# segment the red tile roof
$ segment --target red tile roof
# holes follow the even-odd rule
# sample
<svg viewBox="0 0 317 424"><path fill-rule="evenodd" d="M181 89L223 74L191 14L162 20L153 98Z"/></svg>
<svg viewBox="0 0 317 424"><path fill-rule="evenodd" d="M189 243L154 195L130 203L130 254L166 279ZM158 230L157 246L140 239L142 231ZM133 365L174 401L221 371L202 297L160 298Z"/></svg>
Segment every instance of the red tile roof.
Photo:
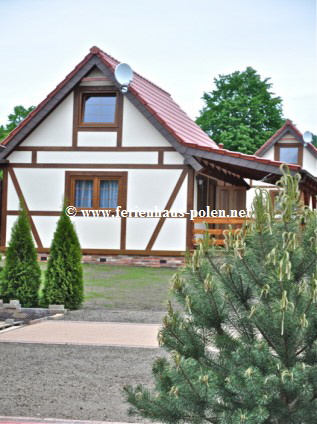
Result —
<svg viewBox="0 0 317 424"><path fill-rule="evenodd" d="M255 155L261 155L263 151L264 150L274 145L280 135L284 130L288 128L292 129L301 141L303 141L302 136L302 134L293 123L291 120L287 119L282 127L268 140L255 152ZM315 155L317 154L317 150L315 146L314 145L310 143L311 144L307 144L307 148Z"/></svg>
<svg viewBox="0 0 317 424"><path fill-rule="evenodd" d="M138 74L134 72L133 80L128 89L145 107L166 129L170 133L183 145L193 145L197 148L204 147L210 147L218 149L217 144L212 140L208 136L201 128L192 121L188 116L174 101L168 93ZM60 84L48 95L46 99L39 104L21 123L17 128L13 130L5 140L0 144L7 145L13 138L39 111L43 109L48 102L62 87L66 85L75 74L81 68L95 55L99 57L105 65L114 72L116 64L121 63L97 47L91 47L90 52Z"/></svg>

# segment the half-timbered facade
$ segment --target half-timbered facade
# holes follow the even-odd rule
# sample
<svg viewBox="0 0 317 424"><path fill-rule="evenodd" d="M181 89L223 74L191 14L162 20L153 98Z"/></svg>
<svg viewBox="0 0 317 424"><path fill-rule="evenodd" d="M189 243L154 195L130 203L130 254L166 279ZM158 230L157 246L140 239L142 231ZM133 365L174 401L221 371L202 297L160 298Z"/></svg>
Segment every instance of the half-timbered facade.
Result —
<svg viewBox="0 0 317 424"><path fill-rule="evenodd" d="M75 224L84 255L105 261L162 265L180 265L182 254L193 246L192 234L193 224L188 214L190 210L207 208L229 210L246 208L246 192L250 187L245 178L259 180L269 174L277 179L280 173L278 161L228 151L220 148L181 110L168 93L136 73L127 93L122 94L113 74L118 62L95 46L85 58L3 142L0 157L3 174L1 202L1 250L4 252L10 238L11 229L19 211L19 198L23 200L29 214L33 236L39 253L45 256L48 252L64 199L78 211L72 218ZM109 215L93 216L94 210L108 211ZM300 171L300 165L291 165L292 172ZM118 207L130 213L118 215ZM169 214L158 214L169 210Z"/></svg>

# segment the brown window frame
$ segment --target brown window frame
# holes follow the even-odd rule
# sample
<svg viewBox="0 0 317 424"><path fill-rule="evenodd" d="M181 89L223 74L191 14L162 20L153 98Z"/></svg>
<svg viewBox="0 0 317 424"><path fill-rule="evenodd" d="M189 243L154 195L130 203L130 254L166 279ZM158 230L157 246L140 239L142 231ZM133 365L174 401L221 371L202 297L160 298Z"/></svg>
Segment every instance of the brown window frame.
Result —
<svg viewBox="0 0 317 424"><path fill-rule="evenodd" d="M112 86L79 86L75 91L75 96L74 100L75 108L75 126L80 130L98 130L119 129L122 121L123 103L123 97L121 93ZM84 102L87 95L99 95L106 94L112 94L116 96L116 100L115 117L114 122L83 122L84 106Z"/></svg>
<svg viewBox="0 0 317 424"><path fill-rule="evenodd" d="M274 160L279 161L280 161L280 152L281 148L298 148L298 160L297 165L298 165L302 166L303 162L303 145L299 143L276 143L274 147Z"/></svg>
<svg viewBox="0 0 317 424"><path fill-rule="evenodd" d="M84 210L111 210L112 214L116 211L116 208L104 208L100 207L100 181L107 180L118 180L119 184L118 193L118 206L121 206L122 210L126 210L127 198L127 172L106 172L74 171L66 171L65 182L65 194L68 204L76 207L77 211ZM76 180L93 180L93 198L92 207L77 207L75 205L75 184Z"/></svg>

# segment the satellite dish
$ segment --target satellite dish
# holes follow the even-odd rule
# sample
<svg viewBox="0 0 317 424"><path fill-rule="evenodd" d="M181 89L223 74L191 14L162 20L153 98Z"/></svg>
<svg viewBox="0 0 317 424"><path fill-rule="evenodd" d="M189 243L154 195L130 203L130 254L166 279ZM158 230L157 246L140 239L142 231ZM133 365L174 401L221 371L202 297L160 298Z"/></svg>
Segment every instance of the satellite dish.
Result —
<svg viewBox="0 0 317 424"><path fill-rule="evenodd" d="M311 143L312 141L313 136L311 132L310 131L306 131L303 135L303 139L305 143Z"/></svg>
<svg viewBox="0 0 317 424"><path fill-rule="evenodd" d="M121 88L121 92L127 92L129 84L131 83L133 76L133 72L131 68L128 64L124 63L121 63L116 66L115 71L115 77L118 83L120 84Z"/></svg>

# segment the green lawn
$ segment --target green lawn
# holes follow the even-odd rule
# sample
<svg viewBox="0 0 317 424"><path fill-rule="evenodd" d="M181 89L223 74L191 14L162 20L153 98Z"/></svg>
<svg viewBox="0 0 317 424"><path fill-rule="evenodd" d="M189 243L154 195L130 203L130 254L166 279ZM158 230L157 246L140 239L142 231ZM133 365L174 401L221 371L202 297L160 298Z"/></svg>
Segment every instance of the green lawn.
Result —
<svg viewBox="0 0 317 424"><path fill-rule="evenodd" d="M85 291L85 307L100 305L99 306L111 309L157 310L165 310L167 301L169 297L169 282L175 271L170 269L120 266L109 265L105 264L83 264ZM40 263L43 272L46 268L46 263Z"/></svg>
<svg viewBox="0 0 317 424"><path fill-rule="evenodd" d="M103 306L108 308L143 309L149 309L154 310L165 309L165 305L168 298L168 293L169 281L176 270L133 267L114 266L103 264L84 264L85 298L86 305L91 304Z"/></svg>

